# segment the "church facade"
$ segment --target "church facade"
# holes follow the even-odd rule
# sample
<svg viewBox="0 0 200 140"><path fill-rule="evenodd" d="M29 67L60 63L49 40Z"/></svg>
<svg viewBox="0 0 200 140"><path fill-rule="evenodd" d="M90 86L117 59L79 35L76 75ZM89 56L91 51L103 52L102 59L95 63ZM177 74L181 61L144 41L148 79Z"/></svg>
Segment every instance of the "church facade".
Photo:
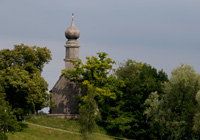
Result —
<svg viewBox="0 0 200 140"><path fill-rule="evenodd" d="M77 96L81 96L81 86L76 84L77 83L72 82L64 77L65 76L61 75L56 83L50 92L52 93L52 101L54 101L55 105L55 107L50 109L50 114L58 117L59 115L63 117L60 118L72 118L75 116L77 116L78 112L76 98ZM64 58L65 64L65 69L69 70L70 69L74 68L73 64L69 61L72 59L73 60L79 60L79 48L80 46L77 40L80 36L80 32L76 27L74 24L74 17L72 13L72 22L69 28L65 31L65 35L68 40L67 41L65 45L65 60Z"/></svg>

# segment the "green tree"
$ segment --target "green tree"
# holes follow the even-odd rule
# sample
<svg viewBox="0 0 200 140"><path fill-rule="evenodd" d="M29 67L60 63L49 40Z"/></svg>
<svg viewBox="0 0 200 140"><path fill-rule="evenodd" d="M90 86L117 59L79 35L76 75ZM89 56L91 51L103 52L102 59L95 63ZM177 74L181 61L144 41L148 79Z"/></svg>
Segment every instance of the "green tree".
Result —
<svg viewBox="0 0 200 140"><path fill-rule="evenodd" d="M86 57L86 61L87 60L85 64L80 60L77 61L71 60L74 66L74 69L68 70L63 70L63 74L69 79L74 82L79 84L82 85L84 95L83 95L81 100L83 101L86 97L88 92L88 88L91 86L95 88L95 95L94 99L96 100L99 110L101 114L102 121L101 122L102 125L106 126L106 122L110 117L108 116L114 115L118 112L116 110L117 106L119 106L120 102L118 102L120 98L121 98L123 94L120 90L120 88L124 86L124 82L121 80L117 80L117 78L110 73L114 71L115 70L111 67L116 63L111 58L107 58L107 54L103 52L104 53L97 53L98 57L98 58L94 56L90 57Z"/></svg>
<svg viewBox="0 0 200 140"><path fill-rule="evenodd" d="M145 114L147 115L150 126L151 124L151 129L159 135L161 139L193 139L197 137L198 132L197 127L198 129L198 122L200 119L198 118L199 114L199 108L198 104L199 98L198 93L200 89L200 75L196 73L194 69L191 66L182 64L174 70L172 71L171 76L169 82L164 83L164 94L159 96L158 92L152 93L146 101L146 103L149 107L145 110Z"/></svg>
<svg viewBox="0 0 200 140"><path fill-rule="evenodd" d="M198 91L197 95L196 93L196 98L195 98L197 102L197 108L196 112L194 116L194 123L193 128L192 128L195 133L197 134L197 138L200 139L200 91Z"/></svg>
<svg viewBox="0 0 200 140"><path fill-rule="evenodd" d="M84 139L86 140L88 135L89 134L93 132L94 132L94 131L96 127L96 121L99 120L100 120L100 115L99 111L98 106L95 99L94 100L95 94L95 88L91 86L87 88L89 89L88 90L87 94L84 98L83 104L80 108L79 111L80 117L79 121L81 128L80 130L83 135Z"/></svg>
<svg viewBox="0 0 200 140"><path fill-rule="evenodd" d="M145 101L151 92L156 91L162 92L162 84L163 82L168 80L167 74L162 71L157 71L156 69L149 65L145 63L140 62L136 62L132 60L129 59L123 63L122 62L116 72L118 79L125 81L125 85L127 85L122 89L123 93L123 96L121 100L122 103L120 107L120 111L117 117L112 119L112 123L110 128L110 130L115 129L114 133L117 134L130 138L141 139L150 139L151 135L150 135L148 130L149 128L148 124L146 122L146 116L143 115L144 111L146 107L144 104Z"/></svg>
<svg viewBox="0 0 200 140"><path fill-rule="evenodd" d="M18 116L27 114L30 110L33 114L34 113L46 106L49 99L49 94L45 91L47 91L48 84L47 83L41 75L41 73L45 63L47 63L51 60L51 56L50 52L46 47L42 48L38 47L35 46L31 47L21 44L22 45L15 45L14 49L13 50L5 49L1 50L0 53L0 78L1 76L0 83L3 88L4 88L6 95L6 99L12 106L13 110Z"/></svg>
<svg viewBox="0 0 200 140"><path fill-rule="evenodd" d="M21 129L20 128L20 127L14 114L11 107L7 101L5 101L5 95L1 90L0 95L0 139L3 140L7 140L7 136L4 134L8 132L13 132ZM0 87L2 91L2 89L4 88Z"/></svg>

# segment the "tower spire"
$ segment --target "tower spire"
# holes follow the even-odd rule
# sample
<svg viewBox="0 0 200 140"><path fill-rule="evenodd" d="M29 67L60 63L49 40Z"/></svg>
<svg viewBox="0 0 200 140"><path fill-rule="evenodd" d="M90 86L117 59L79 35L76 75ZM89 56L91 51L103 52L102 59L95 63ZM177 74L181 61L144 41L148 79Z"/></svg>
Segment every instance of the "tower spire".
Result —
<svg viewBox="0 0 200 140"><path fill-rule="evenodd" d="M70 69L74 68L74 67L70 60L79 60L79 47L80 47L78 42L77 40L80 36L80 32L76 27L74 24L74 15L72 12L72 22L69 28L67 28L66 32L65 30L65 35L68 40L67 41L65 46L66 48L66 53L64 61L65 61L65 69Z"/></svg>

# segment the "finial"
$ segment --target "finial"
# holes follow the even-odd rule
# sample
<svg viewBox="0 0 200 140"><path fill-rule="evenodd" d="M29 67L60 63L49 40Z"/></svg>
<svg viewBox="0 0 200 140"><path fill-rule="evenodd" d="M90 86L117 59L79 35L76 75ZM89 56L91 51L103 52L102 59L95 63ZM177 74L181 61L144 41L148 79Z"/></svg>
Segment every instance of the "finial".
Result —
<svg viewBox="0 0 200 140"><path fill-rule="evenodd" d="M74 21L74 15L72 12L72 22L69 28L65 31L65 35L67 39L78 39L80 35L80 31L75 27L74 23L73 19Z"/></svg>
<svg viewBox="0 0 200 140"><path fill-rule="evenodd" d="M72 22L74 19L74 13L72 13Z"/></svg>

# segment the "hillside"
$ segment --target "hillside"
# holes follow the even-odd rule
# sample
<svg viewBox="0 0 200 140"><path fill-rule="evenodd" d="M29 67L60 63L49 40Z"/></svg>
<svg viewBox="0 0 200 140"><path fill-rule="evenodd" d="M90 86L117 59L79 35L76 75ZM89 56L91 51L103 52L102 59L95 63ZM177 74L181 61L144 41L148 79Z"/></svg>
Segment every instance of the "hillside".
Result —
<svg viewBox="0 0 200 140"><path fill-rule="evenodd" d="M79 126L76 120L70 120L54 118L50 118L45 116L36 116L34 117L28 117L26 120L26 122L22 123L23 129L21 132L17 132L13 134L9 133L7 134L8 136L8 140L81 140L82 138L81 134L78 132ZM106 132L99 128L97 128L96 133L99 133L97 134L93 134L88 138L91 140L95 139L96 140L111 140L113 139L107 136L103 136L103 135Z"/></svg>

